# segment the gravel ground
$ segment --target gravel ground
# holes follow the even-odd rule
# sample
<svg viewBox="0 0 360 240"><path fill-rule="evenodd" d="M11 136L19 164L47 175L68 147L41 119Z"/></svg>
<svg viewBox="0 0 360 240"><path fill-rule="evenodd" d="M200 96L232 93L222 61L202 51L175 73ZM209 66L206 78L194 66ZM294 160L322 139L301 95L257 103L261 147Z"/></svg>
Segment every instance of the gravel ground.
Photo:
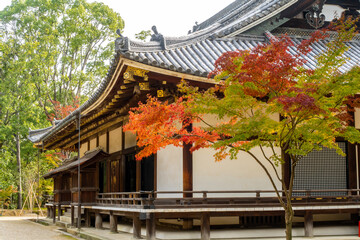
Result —
<svg viewBox="0 0 360 240"><path fill-rule="evenodd" d="M62 234L56 231L57 226L45 226L30 221L28 217L0 217L0 240L74 240L75 238L68 236Z"/></svg>

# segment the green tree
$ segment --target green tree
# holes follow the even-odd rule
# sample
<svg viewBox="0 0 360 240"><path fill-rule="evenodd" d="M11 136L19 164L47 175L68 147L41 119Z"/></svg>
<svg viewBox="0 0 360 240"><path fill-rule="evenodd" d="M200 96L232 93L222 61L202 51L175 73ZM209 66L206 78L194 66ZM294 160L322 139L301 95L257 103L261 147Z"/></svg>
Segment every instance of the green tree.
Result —
<svg viewBox="0 0 360 240"><path fill-rule="evenodd" d="M135 33L135 38L145 42L147 39L147 38L151 36L151 30L142 30L142 31L136 34Z"/></svg>
<svg viewBox="0 0 360 240"><path fill-rule="evenodd" d="M272 38L269 44L260 45L251 50L228 52L221 56L215 63L215 70L211 73L220 84L206 91L201 91L184 83L180 84L180 90L184 95L170 104L162 102L152 97L145 103L134 109L130 113L129 123L124 127L125 131L130 130L136 132L141 151L136 155L138 159L151 155L169 144L180 146L184 143L193 144L192 151L202 148L212 148L216 150L215 159L219 161L227 157L235 160L239 152L245 152L261 166L273 186L279 201L285 212L286 239L292 239L292 225L294 213L292 206L293 187L296 165L310 152L325 147L336 150L338 154L345 155L336 143L335 138L340 136L351 143L360 143L360 132L348 122L352 120L350 113L355 106L359 107L359 99L354 98L360 88L360 67L357 66L342 75L339 70L346 60L342 55L347 49L346 43L356 34L353 21L347 21L337 27L338 34L336 39L327 44L327 51L317 58L317 67L312 70L306 69L303 56L310 52L311 44L327 36L317 31L311 38L296 46L288 37ZM289 183L285 177L284 172L276 168L287 162L291 167ZM223 121L216 125L207 123L204 114L212 114ZM201 122L208 127L195 126L190 129L189 124ZM262 154L261 158L254 153L255 147L261 150ZM282 118L275 120L272 116L280 114ZM280 189L277 183L281 184Z"/></svg>
<svg viewBox="0 0 360 240"><path fill-rule="evenodd" d="M43 108L46 115L50 120L50 114L56 102L66 105L72 103L74 99L82 94L87 97L92 94L106 74L114 49L113 40L116 36L116 29L123 29L124 23L120 16L107 6L101 3L88 3L84 0L34 0L20 1L14 0L12 4L0 12L0 22L3 33L1 40L11 46L11 54L4 57L5 62L13 57L26 59L25 69L35 87L39 105ZM87 99L81 98L82 103Z"/></svg>
<svg viewBox="0 0 360 240"><path fill-rule="evenodd" d="M0 183L4 184L3 188L10 184L18 186L19 198L19 207L21 206L22 186L22 177L21 170L26 169L28 164L36 159L37 150L26 140L29 128L34 129L46 127L53 118L59 119L63 117L58 114L57 107L72 105L78 98L82 103L87 99L81 95L89 96L95 91L101 80L106 74L114 48L113 41L117 29L123 29L124 23L120 16L107 6L101 3L88 3L84 0L15 0L0 13L0 80L0 149L1 165L7 167L0 176Z"/></svg>

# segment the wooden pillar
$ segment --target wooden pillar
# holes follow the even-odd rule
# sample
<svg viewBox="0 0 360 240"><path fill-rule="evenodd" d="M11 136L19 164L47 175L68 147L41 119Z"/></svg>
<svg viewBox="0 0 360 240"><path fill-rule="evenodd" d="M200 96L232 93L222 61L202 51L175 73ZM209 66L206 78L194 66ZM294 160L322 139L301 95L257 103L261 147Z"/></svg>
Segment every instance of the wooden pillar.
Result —
<svg viewBox="0 0 360 240"><path fill-rule="evenodd" d="M118 216L114 215L113 211L110 211L110 231L116 233L117 231L117 217Z"/></svg>
<svg viewBox="0 0 360 240"><path fill-rule="evenodd" d="M56 221L56 205L55 204L52 206L53 210L53 214L52 215L53 219L53 223L57 222Z"/></svg>
<svg viewBox="0 0 360 240"><path fill-rule="evenodd" d="M155 240L156 238L155 220L155 217L153 213L149 213L146 219L146 239L149 240Z"/></svg>
<svg viewBox="0 0 360 240"><path fill-rule="evenodd" d="M312 237L314 236L313 231L313 215L312 213L307 211L305 214L304 219L304 225L305 237Z"/></svg>
<svg viewBox="0 0 360 240"><path fill-rule="evenodd" d="M62 214L61 204L59 203L57 208L58 210L58 221L60 221L60 218Z"/></svg>
<svg viewBox="0 0 360 240"><path fill-rule="evenodd" d="M183 149L183 191L192 191L193 189L193 161L192 154L189 149L193 146L190 144L184 144ZM192 197L192 193L184 193L184 197Z"/></svg>
<svg viewBox="0 0 360 240"><path fill-rule="evenodd" d="M49 218L52 219L53 217L53 206L49 206L51 207L48 207L49 211Z"/></svg>
<svg viewBox="0 0 360 240"><path fill-rule="evenodd" d="M125 165L125 156L124 152L125 146L125 132L123 131L121 133L121 139L122 137L121 144L121 151L122 149L121 157L119 161L120 161L120 192L124 192L125 190L125 177L126 175L125 170L126 172ZM123 130L123 128L121 129Z"/></svg>
<svg viewBox="0 0 360 240"><path fill-rule="evenodd" d="M141 161L136 161L136 190L137 192L141 190Z"/></svg>
<svg viewBox="0 0 360 240"><path fill-rule="evenodd" d="M73 205L71 205L71 225L74 226L75 226L75 216L74 213L75 215L75 210Z"/></svg>
<svg viewBox="0 0 360 240"><path fill-rule="evenodd" d="M210 214L208 212L204 212L203 214L202 212L201 223L201 239L204 240L210 240Z"/></svg>
<svg viewBox="0 0 360 240"><path fill-rule="evenodd" d="M193 191L193 159L192 154L190 151L191 146L192 148L192 144L184 144L183 149L183 191ZM188 229L192 229L193 225L193 219L184 218L183 221L183 229L188 230ZM185 193L184 192L183 197L193 197L193 193ZM189 130L192 130L189 126Z"/></svg>
<svg viewBox="0 0 360 240"><path fill-rule="evenodd" d="M102 217L99 211L97 210L95 213L95 228L98 229L102 229L102 225L103 221L102 222Z"/></svg>
<svg viewBox="0 0 360 240"><path fill-rule="evenodd" d="M90 210L85 208L84 210L85 218L85 227L90 227L91 223L91 219Z"/></svg>
<svg viewBox="0 0 360 240"><path fill-rule="evenodd" d="M357 189L357 175L356 170L357 172L356 165L356 145L348 142L347 145L348 153L347 151L348 165L348 180L349 188L352 189ZM357 194L354 192L350 193L353 194Z"/></svg>
<svg viewBox="0 0 360 240"><path fill-rule="evenodd" d="M134 216L133 219L133 238L136 239L141 239L141 219L140 221L139 216Z"/></svg>
<svg viewBox="0 0 360 240"><path fill-rule="evenodd" d="M47 218L51 218L51 208L49 207L47 207Z"/></svg>

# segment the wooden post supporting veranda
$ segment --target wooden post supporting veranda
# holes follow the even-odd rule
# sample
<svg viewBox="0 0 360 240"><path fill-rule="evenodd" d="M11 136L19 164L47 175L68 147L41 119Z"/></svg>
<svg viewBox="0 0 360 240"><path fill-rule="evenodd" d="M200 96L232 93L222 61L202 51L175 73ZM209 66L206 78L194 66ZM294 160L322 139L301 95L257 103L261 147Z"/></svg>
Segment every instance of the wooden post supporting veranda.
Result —
<svg viewBox="0 0 360 240"><path fill-rule="evenodd" d="M58 207L58 221L60 221L60 218L62 214L61 204L59 202L57 209Z"/></svg>
<svg viewBox="0 0 360 240"><path fill-rule="evenodd" d="M91 219L90 210L86 208L84 209L85 219L85 227L90 227L91 223Z"/></svg>
<svg viewBox="0 0 360 240"><path fill-rule="evenodd" d="M313 214L311 212L307 211L306 212L304 218L304 225L305 237L312 237L314 236L313 231Z"/></svg>
<svg viewBox="0 0 360 240"><path fill-rule="evenodd" d="M98 209L95 213L95 228L98 229L102 229L103 221L102 222L102 217L99 210Z"/></svg>
<svg viewBox="0 0 360 240"><path fill-rule="evenodd" d="M53 223L57 222L56 221L56 205L55 204L51 207L53 208L52 212L53 211L52 217L53 219Z"/></svg>
<svg viewBox="0 0 360 240"><path fill-rule="evenodd" d="M51 207L47 206L47 218L51 218Z"/></svg>
<svg viewBox="0 0 360 240"><path fill-rule="evenodd" d="M117 231L117 217L118 216L114 215L113 211L110 211L110 231L116 233Z"/></svg>
<svg viewBox="0 0 360 240"><path fill-rule="evenodd" d="M201 218L201 239L204 240L209 240L210 238L210 214L207 212L203 212Z"/></svg>
<svg viewBox="0 0 360 240"><path fill-rule="evenodd" d="M146 219L146 239L149 240L155 240L156 238L155 218L155 217L154 213L148 213Z"/></svg>
<svg viewBox="0 0 360 240"><path fill-rule="evenodd" d="M133 219L133 238L136 239L141 239L141 221L139 217L140 216L134 216Z"/></svg>
<svg viewBox="0 0 360 240"><path fill-rule="evenodd" d="M75 215L75 210L73 205L71 205L71 226L75 226L75 218L74 213Z"/></svg>

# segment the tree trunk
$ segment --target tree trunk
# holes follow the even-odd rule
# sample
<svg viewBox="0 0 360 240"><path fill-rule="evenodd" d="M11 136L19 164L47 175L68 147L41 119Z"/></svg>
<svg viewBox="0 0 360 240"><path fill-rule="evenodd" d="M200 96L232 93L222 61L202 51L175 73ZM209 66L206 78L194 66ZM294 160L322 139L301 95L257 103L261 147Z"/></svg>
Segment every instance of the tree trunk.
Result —
<svg viewBox="0 0 360 240"><path fill-rule="evenodd" d="M291 240L292 238L292 226L294 213L292 208L291 203L287 203L287 208L285 210L285 216L286 234L286 240Z"/></svg>
<svg viewBox="0 0 360 240"><path fill-rule="evenodd" d="M17 164L19 176L19 181L18 198L18 209L21 209L22 207L22 201L23 203L22 196L22 182L21 165L20 148L20 137L18 132L16 135L16 154Z"/></svg>

